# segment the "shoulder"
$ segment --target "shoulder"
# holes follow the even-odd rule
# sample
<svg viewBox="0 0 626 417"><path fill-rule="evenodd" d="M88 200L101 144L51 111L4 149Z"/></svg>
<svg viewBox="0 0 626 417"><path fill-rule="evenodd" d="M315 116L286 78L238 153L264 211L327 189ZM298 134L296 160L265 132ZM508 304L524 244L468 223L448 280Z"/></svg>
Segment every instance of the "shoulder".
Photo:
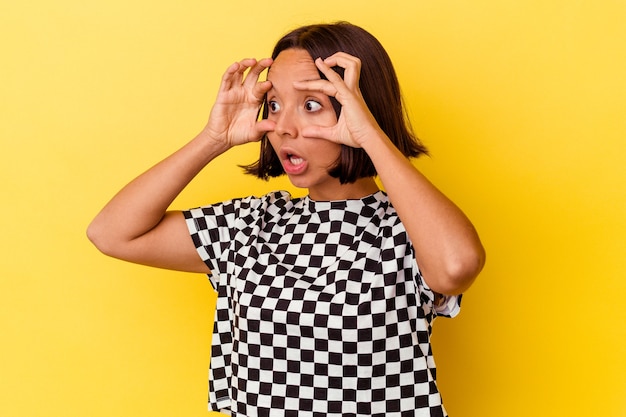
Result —
<svg viewBox="0 0 626 417"><path fill-rule="evenodd" d="M283 190L275 191L259 196L250 196L239 199L231 200L230 204L241 212L249 210L250 211L258 211L265 212L289 209L300 199L293 199L290 193Z"/></svg>
<svg viewBox="0 0 626 417"><path fill-rule="evenodd" d="M368 204L365 205L365 210L370 210L369 216L377 219L380 223L381 227L395 227L403 231L403 227L397 212L389 199L388 195L384 191L380 191L377 193L368 197Z"/></svg>
<svg viewBox="0 0 626 417"><path fill-rule="evenodd" d="M227 200L190 209L183 212L187 218L210 217L228 217L232 216L238 218L256 213L263 213L269 211L274 211L288 206L294 202L291 196L287 191L280 190L275 191L259 196L254 195Z"/></svg>

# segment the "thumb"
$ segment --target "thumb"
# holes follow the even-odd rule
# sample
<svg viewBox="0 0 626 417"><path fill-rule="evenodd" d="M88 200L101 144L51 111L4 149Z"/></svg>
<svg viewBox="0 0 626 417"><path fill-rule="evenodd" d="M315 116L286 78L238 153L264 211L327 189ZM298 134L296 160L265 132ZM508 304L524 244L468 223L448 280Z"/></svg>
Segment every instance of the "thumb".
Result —
<svg viewBox="0 0 626 417"><path fill-rule="evenodd" d="M275 128L276 123L273 121L266 119L262 119L256 123L255 128L256 130L261 136L266 133L274 130Z"/></svg>
<svg viewBox="0 0 626 417"><path fill-rule="evenodd" d="M311 126L307 126L302 129L301 133L303 137L308 138L316 138L323 139L337 142L334 138L334 129L331 127Z"/></svg>

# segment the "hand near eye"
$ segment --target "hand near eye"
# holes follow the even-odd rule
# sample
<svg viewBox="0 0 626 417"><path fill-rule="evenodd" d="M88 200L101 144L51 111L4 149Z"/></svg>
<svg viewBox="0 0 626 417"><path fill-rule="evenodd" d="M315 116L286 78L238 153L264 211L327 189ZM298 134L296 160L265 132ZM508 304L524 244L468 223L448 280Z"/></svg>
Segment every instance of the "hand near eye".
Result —
<svg viewBox="0 0 626 417"><path fill-rule="evenodd" d="M361 63L360 59L351 55L342 52L338 52L325 59L318 58L314 61L318 69L326 76L328 80L301 81L293 84L296 89L303 90L318 91L336 99L342 106L341 114L336 125L331 127L311 126L305 127L302 132L302 136L320 138L354 147L361 147L374 131L382 132L380 128L367 106L362 96L359 86ZM343 78L331 68L337 66L345 69Z"/></svg>
<svg viewBox="0 0 626 417"><path fill-rule="evenodd" d="M211 111L208 122L203 131L213 140L219 143L227 149L237 145L260 140L264 133L273 129L273 122L267 120L257 121L258 113L265 94L271 87L271 81L259 81L260 74L271 65L272 61L269 57L259 61L252 59L245 59L240 62L232 64L223 75L216 101ZM249 69L247 75L243 74Z"/></svg>

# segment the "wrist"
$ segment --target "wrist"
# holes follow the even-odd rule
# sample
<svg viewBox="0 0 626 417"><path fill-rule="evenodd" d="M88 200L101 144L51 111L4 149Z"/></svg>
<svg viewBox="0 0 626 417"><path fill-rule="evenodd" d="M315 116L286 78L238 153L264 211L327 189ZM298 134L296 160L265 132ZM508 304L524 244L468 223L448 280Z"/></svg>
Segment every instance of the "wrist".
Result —
<svg viewBox="0 0 626 417"><path fill-rule="evenodd" d="M216 157L227 151L231 148L227 141L222 140L218 137L205 128L194 138L193 142L196 142L200 148L199 150L202 155L206 155L209 158L207 162Z"/></svg>
<svg viewBox="0 0 626 417"><path fill-rule="evenodd" d="M364 135L365 139L359 144L368 155L372 155L379 151L382 148L388 147L389 145L394 146L390 139L383 130L377 127Z"/></svg>

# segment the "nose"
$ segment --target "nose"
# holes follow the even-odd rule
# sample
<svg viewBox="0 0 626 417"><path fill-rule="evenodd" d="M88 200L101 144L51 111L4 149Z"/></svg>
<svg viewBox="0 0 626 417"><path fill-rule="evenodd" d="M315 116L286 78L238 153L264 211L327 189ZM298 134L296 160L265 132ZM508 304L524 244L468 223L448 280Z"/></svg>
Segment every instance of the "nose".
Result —
<svg viewBox="0 0 626 417"><path fill-rule="evenodd" d="M278 135L283 136L297 137L298 131L297 125L296 118L292 111L285 109L280 111L280 113L276 115L275 124L275 131Z"/></svg>

